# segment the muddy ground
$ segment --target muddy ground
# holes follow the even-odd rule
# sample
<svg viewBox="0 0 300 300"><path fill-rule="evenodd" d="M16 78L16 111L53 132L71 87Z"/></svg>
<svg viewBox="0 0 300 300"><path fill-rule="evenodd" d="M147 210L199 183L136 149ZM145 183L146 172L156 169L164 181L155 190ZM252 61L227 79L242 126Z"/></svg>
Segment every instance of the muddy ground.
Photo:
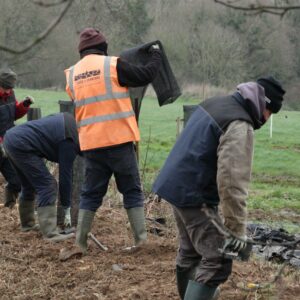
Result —
<svg viewBox="0 0 300 300"><path fill-rule="evenodd" d="M179 299L176 288L174 260L177 246L176 232L169 207L164 202L160 204L151 202L147 207L147 217L167 216L168 224L167 228L163 229L164 237L149 232L149 243L148 247L133 254L124 254L122 249L130 245L132 241L124 210L118 205L113 205L114 201L106 201L95 217L92 232L99 240L110 249L106 252L102 252L91 240L88 255L81 258L75 258L62 263L58 258L61 248L71 246L75 240L66 241L59 244L52 244L43 240L40 233L21 233L19 229L18 206L11 210L0 206L0 264L0 299L80 299L85 300L92 299L115 300L120 299L141 300L160 299ZM252 258L250 262L245 263L235 262L232 276L221 288L221 300L282 299L291 300L300 299L300 272L291 267L286 267L282 275L270 288L259 291L243 291L240 287L243 283L253 282L262 284L272 280L280 267L280 265L268 263ZM165 228L148 221L147 226L150 231ZM3 183L0 178L0 198L3 194Z"/></svg>

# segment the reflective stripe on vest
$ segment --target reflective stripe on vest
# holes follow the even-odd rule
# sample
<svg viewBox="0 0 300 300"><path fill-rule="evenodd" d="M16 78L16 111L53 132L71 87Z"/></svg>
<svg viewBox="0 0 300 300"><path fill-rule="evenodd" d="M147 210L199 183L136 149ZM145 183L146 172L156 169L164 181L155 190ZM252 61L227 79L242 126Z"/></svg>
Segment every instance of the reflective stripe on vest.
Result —
<svg viewBox="0 0 300 300"><path fill-rule="evenodd" d="M71 68L70 66L69 73L69 82L68 80L70 90L72 95L73 99L75 99L75 97L73 85L73 80L74 66L72 66Z"/></svg>
<svg viewBox="0 0 300 300"><path fill-rule="evenodd" d="M84 105L89 104L96 102L105 101L109 99L117 98L118 99L123 99L121 98L127 99L129 96L128 92L120 93L113 93L112 89L112 85L110 79L110 65L111 57L105 57L104 66L105 82L106 90L106 94L102 95L98 95L93 97L86 98L75 102L75 107L79 107ZM69 80L69 86L71 91L74 97L73 79L74 67L70 67Z"/></svg>
<svg viewBox="0 0 300 300"><path fill-rule="evenodd" d="M119 144L131 141L137 141L140 139L139 132L128 91L128 88L120 86L117 80L117 72L116 68L117 58L97 55L89 55L85 58L69 69L67 74L68 80L68 86L75 104L75 113L79 135L81 150L85 150Z"/></svg>
<svg viewBox="0 0 300 300"><path fill-rule="evenodd" d="M77 123L77 127L80 127L95 123L99 122L103 122L111 120L115 120L123 118L126 118L135 115L133 111L129 111L127 112L122 112L114 114L107 115L101 116L97 116L86 119Z"/></svg>

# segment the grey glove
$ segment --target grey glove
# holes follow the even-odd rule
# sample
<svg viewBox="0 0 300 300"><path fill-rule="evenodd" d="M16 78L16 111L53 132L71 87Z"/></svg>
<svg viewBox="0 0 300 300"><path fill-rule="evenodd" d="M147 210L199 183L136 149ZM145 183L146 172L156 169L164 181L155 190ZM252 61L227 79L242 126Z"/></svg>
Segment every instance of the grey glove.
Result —
<svg viewBox="0 0 300 300"><path fill-rule="evenodd" d="M23 103L24 107L28 107L32 104L34 103L34 98L30 96L26 96L24 100L23 99Z"/></svg>
<svg viewBox="0 0 300 300"><path fill-rule="evenodd" d="M2 142L1 144L0 142L0 156L3 158L7 157L5 149Z"/></svg>
<svg viewBox="0 0 300 300"><path fill-rule="evenodd" d="M65 213L64 221L64 225L67 227L71 227L71 220L70 207L68 208L64 208L64 215Z"/></svg>
<svg viewBox="0 0 300 300"><path fill-rule="evenodd" d="M236 237L232 236L228 238L226 238L223 248L223 251L228 250L236 252L239 252L246 248L247 244L247 240L246 236L242 237Z"/></svg>

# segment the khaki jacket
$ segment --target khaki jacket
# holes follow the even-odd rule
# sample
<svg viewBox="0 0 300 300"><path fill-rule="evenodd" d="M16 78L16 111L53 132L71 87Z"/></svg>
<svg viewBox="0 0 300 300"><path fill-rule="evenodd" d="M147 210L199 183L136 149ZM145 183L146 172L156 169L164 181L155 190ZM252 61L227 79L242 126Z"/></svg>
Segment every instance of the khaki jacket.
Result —
<svg viewBox="0 0 300 300"><path fill-rule="evenodd" d="M217 181L220 200L220 207L224 218L225 226L239 237L246 235L247 211L246 201L248 196L248 190L251 177L253 150L253 141L254 131L252 126L248 122L238 120L231 123L230 124L225 132L221 137L217 152L218 160L218 164Z"/></svg>

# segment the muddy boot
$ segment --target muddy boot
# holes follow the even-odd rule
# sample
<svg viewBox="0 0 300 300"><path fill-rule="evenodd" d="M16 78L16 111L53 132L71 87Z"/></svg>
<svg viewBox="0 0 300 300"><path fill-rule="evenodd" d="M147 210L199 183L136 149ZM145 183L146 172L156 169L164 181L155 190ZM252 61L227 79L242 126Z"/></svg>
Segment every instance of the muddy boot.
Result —
<svg viewBox="0 0 300 300"><path fill-rule="evenodd" d="M59 256L60 261L65 261L71 258L77 257L81 257L81 256L86 254L87 252L87 245L88 233L90 232L95 214L95 212L87 210L81 209L80 208L78 215L78 220L76 234L76 243L73 247L65 248L61 249Z"/></svg>
<svg viewBox="0 0 300 300"><path fill-rule="evenodd" d="M136 207L128 209L127 208L127 213L130 224L133 234L135 242L135 246L125 248L124 250L127 251L132 252L130 251L135 251L138 249L146 242L147 238L147 233L145 223L144 208L142 207Z"/></svg>
<svg viewBox="0 0 300 300"><path fill-rule="evenodd" d="M80 208L78 215L78 221L76 235L76 245L79 246L82 251L83 254L86 254L87 250L87 245L88 233L90 232L95 214L95 212L87 210L81 209Z"/></svg>
<svg viewBox="0 0 300 300"><path fill-rule="evenodd" d="M38 217L40 228L41 233L42 232L43 236L46 240L54 242L58 242L63 241L70 238L74 236L74 233L66 234L59 234L56 224L57 224L57 220L56 207L55 205L48 205L50 206L38 207L37 211L38 213Z"/></svg>
<svg viewBox="0 0 300 300"><path fill-rule="evenodd" d="M14 191L11 190L6 187L5 186L4 199L4 206L9 208L11 209L15 206L18 196L18 192Z"/></svg>
<svg viewBox="0 0 300 300"><path fill-rule="evenodd" d="M185 300L215 300L216 294L219 288L215 287L211 287L207 285L190 280L188 284L184 299Z"/></svg>
<svg viewBox="0 0 300 300"><path fill-rule="evenodd" d="M34 231L39 230L39 225L35 223L35 217L34 212L35 202L33 201L20 201L19 206L19 213L21 225L21 231L25 232L33 230Z"/></svg>
<svg viewBox="0 0 300 300"><path fill-rule="evenodd" d="M183 300L185 295L185 294L189 281L194 279L194 268L184 268L177 265L176 268L176 272L177 286L180 297Z"/></svg>

